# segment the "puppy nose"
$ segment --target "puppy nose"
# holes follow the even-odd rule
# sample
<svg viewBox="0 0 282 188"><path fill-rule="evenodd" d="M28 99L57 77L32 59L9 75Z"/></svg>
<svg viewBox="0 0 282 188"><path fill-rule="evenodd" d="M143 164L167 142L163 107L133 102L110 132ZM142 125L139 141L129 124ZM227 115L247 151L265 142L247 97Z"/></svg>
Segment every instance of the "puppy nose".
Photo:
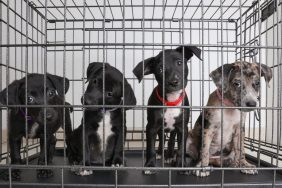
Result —
<svg viewBox="0 0 282 188"><path fill-rule="evenodd" d="M175 86L176 86L180 83L179 82L178 80L174 80L170 82L170 85Z"/></svg>
<svg viewBox="0 0 282 188"><path fill-rule="evenodd" d="M46 119L51 119L52 118L52 114L50 112L46 112Z"/></svg>
<svg viewBox="0 0 282 188"><path fill-rule="evenodd" d="M52 119L52 115L53 117L52 112L50 109L46 109L46 119L48 120ZM43 114L42 115L44 116L44 111L42 112Z"/></svg>
<svg viewBox="0 0 282 188"><path fill-rule="evenodd" d="M246 106L249 107L256 107L257 104L256 101L248 101L247 103L246 101Z"/></svg>

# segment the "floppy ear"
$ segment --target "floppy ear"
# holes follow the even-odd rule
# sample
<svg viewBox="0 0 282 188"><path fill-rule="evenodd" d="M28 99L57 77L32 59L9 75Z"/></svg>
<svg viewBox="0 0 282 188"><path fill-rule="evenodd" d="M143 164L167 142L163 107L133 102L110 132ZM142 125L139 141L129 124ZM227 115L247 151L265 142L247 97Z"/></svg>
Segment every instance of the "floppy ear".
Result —
<svg viewBox="0 0 282 188"><path fill-rule="evenodd" d="M12 82L9 86L2 91L0 93L0 103L4 104L4 105L8 103L8 105L16 105L20 104L20 97L19 95L20 91L20 87L21 87L23 83L23 79L19 80L16 80ZM7 97L7 88L8 90L8 97ZM7 102L7 98L8 98L8 100Z"/></svg>
<svg viewBox="0 0 282 188"><path fill-rule="evenodd" d="M270 87L269 83L272 78L272 72L271 68L264 64L255 63L257 64L257 68L260 73L261 70L261 77L262 75L265 79L267 86Z"/></svg>
<svg viewBox="0 0 282 188"><path fill-rule="evenodd" d="M198 48L194 46L183 46L185 47L180 46L175 49L175 50L180 53L183 54L184 54L185 59L189 60L193 55L193 54L197 56L200 60L202 60L201 57L201 49ZM184 53L183 51L184 48Z"/></svg>
<svg viewBox="0 0 282 188"><path fill-rule="evenodd" d="M136 105L136 98L133 90L131 86L127 81L128 80L124 79L124 91L125 89L124 94L124 105ZM128 110L132 108L130 108L125 108L125 110Z"/></svg>
<svg viewBox="0 0 282 188"><path fill-rule="evenodd" d="M144 68L143 67L143 61L139 62L136 67L135 67L133 71L134 74L138 79L140 83L141 81L142 80L144 75L152 74L153 72L153 66L155 62L155 57L150 57L152 58L145 59L144 62ZM144 74L143 75L143 70L144 70Z"/></svg>
<svg viewBox="0 0 282 188"><path fill-rule="evenodd" d="M221 90L223 87L223 92L227 89L228 83L228 79L231 71L233 70L234 66L233 64L226 64L222 66L211 72L209 75L211 77L217 88ZM222 74L223 72L223 76ZM222 79L223 77L223 81Z"/></svg>
<svg viewBox="0 0 282 188"><path fill-rule="evenodd" d="M96 74L97 74L97 72L103 69L103 64L105 64L105 68L109 66L109 65L108 63L96 62L92 62L94 63L90 63L88 66L87 71L87 80L88 82L91 77L91 75Z"/></svg>
<svg viewBox="0 0 282 188"><path fill-rule="evenodd" d="M65 78L58 76L47 73L47 77L51 82L56 89L58 93L60 96L64 96L65 92L66 94L69 88L69 80L66 78ZM65 82L65 91L64 88L64 80Z"/></svg>

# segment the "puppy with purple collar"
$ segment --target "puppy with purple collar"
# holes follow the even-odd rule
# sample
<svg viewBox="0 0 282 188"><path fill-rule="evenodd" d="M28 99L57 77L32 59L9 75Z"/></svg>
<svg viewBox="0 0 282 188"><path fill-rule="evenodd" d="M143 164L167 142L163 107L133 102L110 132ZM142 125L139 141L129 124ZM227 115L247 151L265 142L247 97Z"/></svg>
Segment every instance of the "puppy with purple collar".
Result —
<svg viewBox="0 0 282 188"><path fill-rule="evenodd" d="M208 101L207 106L224 107L244 107L242 108L210 108L204 109L197 120L193 129L189 133L187 141L187 153L196 163L196 167L207 167L208 165L221 166L221 160L222 162L222 166L233 167L254 168L252 169L244 169L240 172L247 174L256 174L258 173L254 165L250 164L245 158L244 145L245 132L244 131L244 125L247 112L253 111L257 106L259 98L260 77L264 76L267 85L272 78L272 73L271 68L263 64L243 62L245 61L224 65L211 72L210 76L217 87L217 90L210 94ZM206 170L194 170L194 175L202 177L209 176L211 171ZM223 155L222 159L220 158L221 152Z"/></svg>
<svg viewBox="0 0 282 188"><path fill-rule="evenodd" d="M195 54L200 60L201 51L199 48L192 46L177 47L179 48L169 50L161 51L157 56L149 58L141 62L134 68L133 72L140 82L143 78L143 75L154 74L158 84L149 98L148 105L160 106L160 108L147 108L147 118L148 122L146 128L146 160L145 167L156 167L156 156L155 145L157 134L160 140L159 145L158 154L162 154L164 144L163 142L163 131L172 133L171 136L175 136L177 134L178 149L176 155L176 166L180 167L182 166L186 166L184 157L186 145L186 141L188 134L188 129L187 125L189 120L190 110L188 109L183 110L179 107L183 105L185 106L189 106L189 102L186 94L183 88L185 88L187 84L188 69L187 62ZM168 155L169 158L173 158L174 142L170 142L168 147L170 152ZM149 170L144 172L146 174L152 174L156 171ZM177 108L164 108L164 106L174 106Z"/></svg>

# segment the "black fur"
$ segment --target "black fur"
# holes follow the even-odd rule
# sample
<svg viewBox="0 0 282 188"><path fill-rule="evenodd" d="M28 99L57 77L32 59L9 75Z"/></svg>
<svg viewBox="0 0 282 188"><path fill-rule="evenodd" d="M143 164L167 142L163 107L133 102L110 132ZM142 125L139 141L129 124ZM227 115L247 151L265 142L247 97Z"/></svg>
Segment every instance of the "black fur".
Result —
<svg viewBox="0 0 282 188"><path fill-rule="evenodd" d="M99 123L103 122L103 118L106 112L110 114L111 125L110 129L114 133L107 138L105 138L106 151L105 149L105 159L106 165L121 165L123 162L123 158L122 154L126 132L126 110L130 109L128 106L124 111L122 107L114 108L102 108L88 107L86 106L85 113L80 126L73 132L70 141L70 148L68 148L68 155L70 164L83 164L83 126L85 130L85 141L84 139L85 147L85 165L91 165L91 163L101 163L103 154L102 149L101 137L98 134L98 129L104 127L100 127ZM106 63L103 65L103 63L96 62L89 65L87 71L87 80L89 84L81 100L85 105L103 105L103 67L105 68L105 74L104 76L105 80L104 87L105 85L104 99L105 105L136 105L136 99L133 91L131 87L120 71ZM124 93L123 90L123 82L124 84ZM84 120L84 126L82 125Z"/></svg>
<svg viewBox="0 0 282 188"><path fill-rule="evenodd" d="M46 136L47 164L51 164L55 149L56 139L53 134L61 127L63 128L64 117L65 119L65 131L66 139L68 139L71 133L71 122L69 108L65 108L65 117L63 115L63 108L57 107L46 107L46 132L44 132L44 108L40 106L36 107L30 107L26 108L22 107L9 107L9 125L8 130L11 161L12 164L22 164L20 152L22 137L26 137L26 116L28 116L27 127L28 136L32 138L39 138L41 151L38 161L39 165L45 165L44 138ZM44 75L40 74L30 74L20 80L16 80L0 93L0 102L5 105L25 105L27 100L27 105L44 105ZM69 85L69 80L55 75L47 74L46 77L46 101L47 105L64 105L64 94L68 91ZM53 175L52 170L46 169L37 170L38 177L49 177ZM20 179L20 170L13 170L12 177L15 181ZM38 128L33 133L35 134L30 134L33 125L37 124ZM65 92L64 89L64 81L65 83ZM27 88L26 85L26 78L27 80ZM7 95L7 88L8 90L8 98ZM26 89L27 91L27 97L26 94Z"/></svg>
<svg viewBox="0 0 282 188"><path fill-rule="evenodd" d="M166 95L173 92L181 90L187 86L188 68L187 63L194 53L200 60L201 51L199 48L190 46L181 46L173 50L169 50L161 51L157 56L149 58L141 62L134 68L133 72L140 82L142 80L144 75L153 74L157 81L161 97L166 99ZM163 137L162 130L163 118L163 108L147 108L147 117L148 123L146 127L146 134L147 146L145 167L156 167L156 156L155 147L156 137L158 133L160 141L159 143L158 154L162 153L164 143L162 143ZM182 146L186 147L186 141L188 134L188 129L187 125L189 120L190 110L184 109L186 110L180 112L179 116L175 117L174 130L171 132L168 151L166 157L171 158L173 157L175 135L177 135L178 141L178 148L176 158L176 166L185 166L186 162L182 160L182 156L186 153L182 150ZM163 103L156 97L155 88L148 101L148 105L152 105L163 106ZM188 107L189 103L187 96L185 95L182 105ZM184 144L182 141L182 135L184 135ZM166 112L167 108L164 108L164 112ZM162 69L165 65L165 71ZM163 94L163 86L165 89Z"/></svg>

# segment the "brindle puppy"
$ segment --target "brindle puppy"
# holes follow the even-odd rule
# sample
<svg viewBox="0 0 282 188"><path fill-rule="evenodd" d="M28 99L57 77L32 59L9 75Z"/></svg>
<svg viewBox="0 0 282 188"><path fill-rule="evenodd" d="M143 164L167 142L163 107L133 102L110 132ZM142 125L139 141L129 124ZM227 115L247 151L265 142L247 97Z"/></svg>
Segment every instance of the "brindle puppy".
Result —
<svg viewBox="0 0 282 188"><path fill-rule="evenodd" d="M236 167L248 167L255 168L255 166L247 162L245 158L244 145L244 139L245 135L244 128L246 113L255 109L258 103L259 98L260 78L262 75L268 84L272 77L272 71L268 66L256 63L240 62L236 62L231 64L226 64L211 72L210 76L218 88L210 95L207 106L226 107L230 106L243 107L248 107L250 108L227 109L213 108L203 110L196 122L194 128L189 133L186 150L189 155L196 163L196 167L205 167L209 165L220 166L221 162L220 157L221 149L223 153L223 166ZM205 177L210 175L210 171L195 170L193 173L197 176ZM244 169L240 172L247 174L256 174L258 173L256 169ZM223 138L221 139L222 132L223 130ZM222 114L224 118L220 118Z"/></svg>

